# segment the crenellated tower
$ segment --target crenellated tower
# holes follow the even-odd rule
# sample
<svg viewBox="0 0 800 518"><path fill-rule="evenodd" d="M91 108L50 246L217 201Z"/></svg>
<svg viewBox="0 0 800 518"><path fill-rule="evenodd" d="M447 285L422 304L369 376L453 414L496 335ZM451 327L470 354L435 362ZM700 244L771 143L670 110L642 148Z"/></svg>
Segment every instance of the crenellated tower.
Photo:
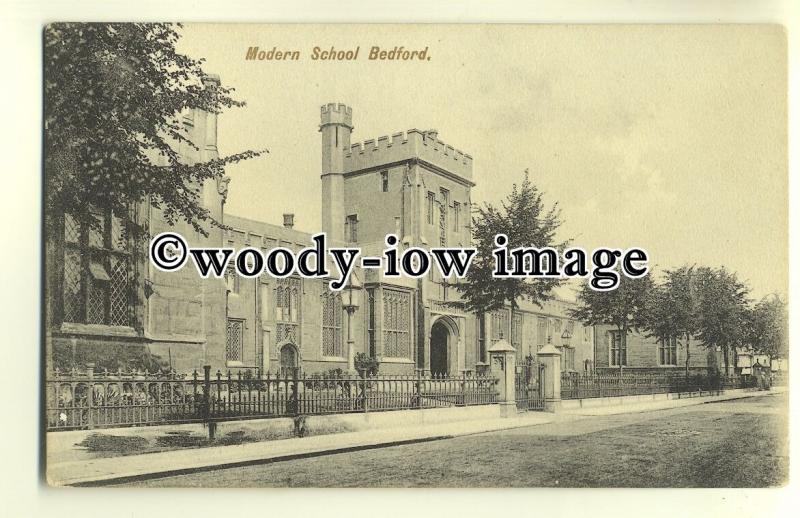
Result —
<svg viewBox="0 0 800 518"><path fill-rule="evenodd" d="M322 189L322 230L327 233L328 239L338 243L344 241L345 216L344 205L344 175L345 171L344 160L345 153L349 152L351 134L353 129L351 108L343 104L330 103L321 107L321 121L319 129L322 143L321 177Z"/></svg>
<svg viewBox="0 0 800 518"><path fill-rule="evenodd" d="M380 255L385 246L385 235L392 233L400 238L400 248L471 246L471 197L473 160L470 155L440 140L438 131L413 129L351 143L352 109L340 104L328 104L321 107L322 159L322 222L330 239L358 245L365 255ZM459 301L459 294L452 286L456 279L444 280L436 270L424 278L387 278L376 270L362 271L364 284L372 298L376 331L372 342L365 350L387 363L406 362L437 373L462 373L466 365L476 365L477 347L468 346L475 324L474 317L453 308L449 303ZM399 322L413 322L404 343L384 341L382 330L404 325Z"/></svg>

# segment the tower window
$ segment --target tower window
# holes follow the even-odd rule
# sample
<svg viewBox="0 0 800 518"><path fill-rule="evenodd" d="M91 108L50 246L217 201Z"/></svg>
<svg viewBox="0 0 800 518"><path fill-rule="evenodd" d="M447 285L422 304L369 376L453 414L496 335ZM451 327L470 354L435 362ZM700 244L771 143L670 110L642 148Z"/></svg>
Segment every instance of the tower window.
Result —
<svg viewBox="0 0 800 518"><path fill-rule="evenodd" d="M389 184L388 171L382 171L381 174L381 188L382 192L388 192L389 188Z"/></svg>
<svg viewBox="0 0 800 518"><path fill-rule="evenodd" d="M461 204L458 202L453 202L453 228L458 233L460 225L460 214Z"/></svg>
<svg viewBox="0 0 800 518"><path fill-rule="evenodd" d="M357 215L348 215L347 218L347 226L348 242L358 242L358 219Z"/></svg>
<svg viewBox="0 0 800 518"><path fill-rule="evenodd" d="M435 196L433 192L428 191L427 196L427 203L426 208L427 206L427 223L433 225Z"/></svg>
<svg viewBox="0 0 800 518"><path fill-rule="evenodd" d="M449 202L449 191L441 187L440 192L441 201L439 222L440 230L440 246L447 246L447 226Z"/></svg>

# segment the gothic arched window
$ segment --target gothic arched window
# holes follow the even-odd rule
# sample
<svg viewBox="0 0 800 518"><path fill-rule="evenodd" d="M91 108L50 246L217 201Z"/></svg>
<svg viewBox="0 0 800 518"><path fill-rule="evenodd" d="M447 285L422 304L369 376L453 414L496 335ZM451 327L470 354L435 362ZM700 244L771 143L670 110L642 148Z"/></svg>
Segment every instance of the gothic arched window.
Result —
<svg viewBox="0 0 800 518"><path fill-rule="evenodd" d="M301 288L300 279L291 277L276 280L276 293L275 295L277 332L276 343L284 341L289 341L299 347L299 327L301 307Z"/></svg>
<svg viewBox="0 0 800 518"><path fill-rule="evenodd" d="M344 357L344 353L342 341L342 299L340 293L332 292L326 285L321 296L322 326L322 355L328 357Z"/></svg>
<svg viewBox="0 0 800 518"><path fill-rule="evenodd" d="M409 292L391 289L383 289L383 315L384 357L411 359L411 348L412 344L411 333L412 323L411 312L412 308L411 301L411 296Z"/></svg>

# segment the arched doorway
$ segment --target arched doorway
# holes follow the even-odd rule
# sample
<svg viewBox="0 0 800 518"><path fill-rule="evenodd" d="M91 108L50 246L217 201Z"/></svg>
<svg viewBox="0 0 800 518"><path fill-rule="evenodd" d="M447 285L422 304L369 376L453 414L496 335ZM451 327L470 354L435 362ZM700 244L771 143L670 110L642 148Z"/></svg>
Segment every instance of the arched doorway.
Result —
<svg viewBox="0 0 800 518"><path fill-rule="evenodd" d="M431 334L430 359L430 369L432 374L436 375L447 374L447 355L449 332L445 325L437 323L432 327Z"/></svg>
<svg viewBox="0 0 800 518"><path fill-rule="evenodd" d="M451 370L450 365L458 334L457 328L450 318L442 317L435 321L431 329L430 342L430 368L431 374L438 375L445 375L449 374Z"/></svg>
<svg viewBox="0 0 800 518"><path fill-rule="evenodd" d="M296 347L292 344L288 343L281 347L280 352L280 365L282 372L286 373L291 372L291 369L298 367L298 355Z"/></svg>

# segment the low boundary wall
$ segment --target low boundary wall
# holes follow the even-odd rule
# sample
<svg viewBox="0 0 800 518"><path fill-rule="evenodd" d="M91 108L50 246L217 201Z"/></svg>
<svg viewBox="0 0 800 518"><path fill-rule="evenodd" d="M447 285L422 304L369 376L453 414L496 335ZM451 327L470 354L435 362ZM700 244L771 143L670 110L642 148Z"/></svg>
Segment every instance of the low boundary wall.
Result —
<svg viewBox="0 0 800 518"><path fill-rule="evenodd" d="M759 389L751 388L745 389L735 389L704 391L678 392L623 396L619 396L561 400L559 409L564 410L569 410L581 408L593 408L611 406L618 406L681 399L724 395L728 396L760 391Z"/></svg>

